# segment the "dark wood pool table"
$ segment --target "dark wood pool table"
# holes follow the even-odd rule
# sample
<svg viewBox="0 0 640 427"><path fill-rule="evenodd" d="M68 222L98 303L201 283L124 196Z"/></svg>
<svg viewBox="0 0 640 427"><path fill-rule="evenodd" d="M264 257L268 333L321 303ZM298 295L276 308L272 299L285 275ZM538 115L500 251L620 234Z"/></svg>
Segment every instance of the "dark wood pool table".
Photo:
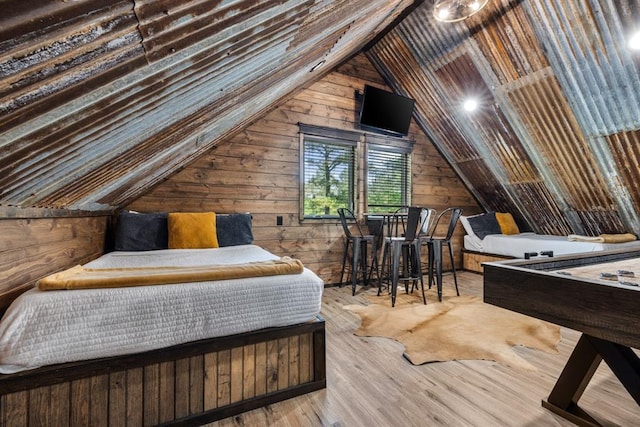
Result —
<svg viewBox="0 0 640 427"><path fill-rule="evenodd" d="M488 303L582 332L581 336L548 398L542 402L543 406L579 425L594 426L600 424L578 405L578 401L602 360L604 360L636 402L640 405L640 361L634 349L640 348L640 285L640 250L632 251L610 251L571 255L561 257L484 263L484 301Z"/></svg>

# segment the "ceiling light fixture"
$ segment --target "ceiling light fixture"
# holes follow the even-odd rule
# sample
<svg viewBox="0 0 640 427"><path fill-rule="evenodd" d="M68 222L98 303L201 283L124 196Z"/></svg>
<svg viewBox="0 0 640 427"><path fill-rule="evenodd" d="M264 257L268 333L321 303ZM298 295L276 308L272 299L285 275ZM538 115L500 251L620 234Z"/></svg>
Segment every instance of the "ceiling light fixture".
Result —
<svg viewBox="0 0 640 427"><path fill-rule="evenodd" d="M473 112L477 109L479 105L478 101L472 98L468 98L463 104L463 107L465 111L469 112Z"/></svg>
<svg viewBox="0 0 640 427"><path fill-rule="evenodd" d="M433 15L436 20L443 22L457 22L468 18L482 9L488 2L488 0L436 0L433 9Z"/></svg>
<svg viewBox="0 0 640 427"><path fill-rule="evenodd" d="M635 32L630 38L628 42L628 47L633 50L640 50L640 31Z"/></svg>

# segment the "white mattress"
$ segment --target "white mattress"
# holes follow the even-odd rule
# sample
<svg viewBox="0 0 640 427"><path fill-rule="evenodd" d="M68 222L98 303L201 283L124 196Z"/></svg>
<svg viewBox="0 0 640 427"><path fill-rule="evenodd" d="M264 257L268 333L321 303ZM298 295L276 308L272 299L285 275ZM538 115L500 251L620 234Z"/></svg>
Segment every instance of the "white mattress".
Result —
<svg viewBox="0 0 640 427"><path fill-rule="evenodd" d="M566 236L541 235L533 233L522 233L515 235L509 235L497 234L487 235L484 239L480 239L476 236L464 235L464 248L468 250L499 255L509 256L517 258L524 258L524 252L530 252L553 251L554 256L566 255L570 254L579 253L601 251L615 249L636 248L640 247L640 241L624 243L609 244L593 242L569 241Z"/></svg>
<svg viewBox="0 0 640 427"><path fill-rule="evenodd" d="M230 335L265 328L301 323L311 320L320 312L323 281L306 267L302 274L167 285L78 290L42 291L35 289L27 291L13 302L0 322L0 373L11 373L51 364L127 354L150 350L207 338ZM111 252L85 265L91 268L101 268L153 266L189 266L223 264L236 264L251 261L264 261L280 258L255 245L243 245L212 249L181 249L140 252Z"/></svg>

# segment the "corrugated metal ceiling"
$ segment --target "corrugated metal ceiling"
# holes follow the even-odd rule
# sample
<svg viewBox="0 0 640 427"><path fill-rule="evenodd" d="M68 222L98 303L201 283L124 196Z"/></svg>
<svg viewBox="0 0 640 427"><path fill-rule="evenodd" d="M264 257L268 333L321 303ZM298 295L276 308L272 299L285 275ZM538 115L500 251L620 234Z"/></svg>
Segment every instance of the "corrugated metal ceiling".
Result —
<svg viewBox="0 0 640 427"><path fill-rule="evenodd" d="M454 24L436 23L431 15L432 2L297 0L264 1L126 0L51 2L5 0L0 31L0 208L12 206L108 211L124 205L216 144L221 138L248 124L296 90L376 40L367 53L394 89L417 100L416 119L486 209L511 212L537 232L560 234L640 231L640 149L640 52L627 48L629 35L640 28L640 7L638 1L592 0L490 0L488 6L470 19ZM482 108L471 115L460 108L469 93L479 98ZM407 9L420 5L385 37L375 38ZM312 66L324 60L326 64L320 71L310 72Z"/></svg>
<svg viewBox="0 0 640 427"><path fill-rule="evenodd" d="M122 206L211 147L224 136L249 123L293 91L360 50L415 2L407 0L343 1L326 0L218 1L189 1L93 0L77 2L4 1L0 24L0 206L60 208L74 210L107 211ZM327 62L319 72L309 72L320 61Z"/></svg>
<svg viewBox="0 0 640 427"><path fill-rule="evenodd" d="M638 150L640 131L640 77L638 70L640 51L630 51L627 41L632 32L640 28L640 7L636 1L594 0L557 1L493 0L478 14L457 24L438 23L431 17L431 5L425 3L369 50L368 55L397 91L418 99L417 118L486 209L513 212L535 231L556 234L578 233L591 235L629 231L640 233ZM469 96L480 100L481 108L471 114L460 107Z"/></svg>

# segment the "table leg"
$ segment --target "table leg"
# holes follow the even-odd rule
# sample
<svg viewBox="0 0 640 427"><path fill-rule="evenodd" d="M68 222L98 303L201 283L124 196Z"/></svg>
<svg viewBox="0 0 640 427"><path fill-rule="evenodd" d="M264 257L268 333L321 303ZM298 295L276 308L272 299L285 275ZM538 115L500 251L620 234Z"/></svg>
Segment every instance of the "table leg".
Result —
<svg viewBox="0 0 640 427"><path fill-rule="evenodd" d="M629 347L625 346L601 339L589 336L590 340L609 367L638 405L640 405L640 359L636 353Z"/></svg>
<svg viewBox="0 0 640 427"><path fill-rule="evenodd" d="M578 402L592 377L603 359L638 404L640 404L640 360L633 350L628 347L584 334L582 334L547 400L542 402L542 406L580 426L599 426L600 424L586 412L578 406Z"/></svg>

